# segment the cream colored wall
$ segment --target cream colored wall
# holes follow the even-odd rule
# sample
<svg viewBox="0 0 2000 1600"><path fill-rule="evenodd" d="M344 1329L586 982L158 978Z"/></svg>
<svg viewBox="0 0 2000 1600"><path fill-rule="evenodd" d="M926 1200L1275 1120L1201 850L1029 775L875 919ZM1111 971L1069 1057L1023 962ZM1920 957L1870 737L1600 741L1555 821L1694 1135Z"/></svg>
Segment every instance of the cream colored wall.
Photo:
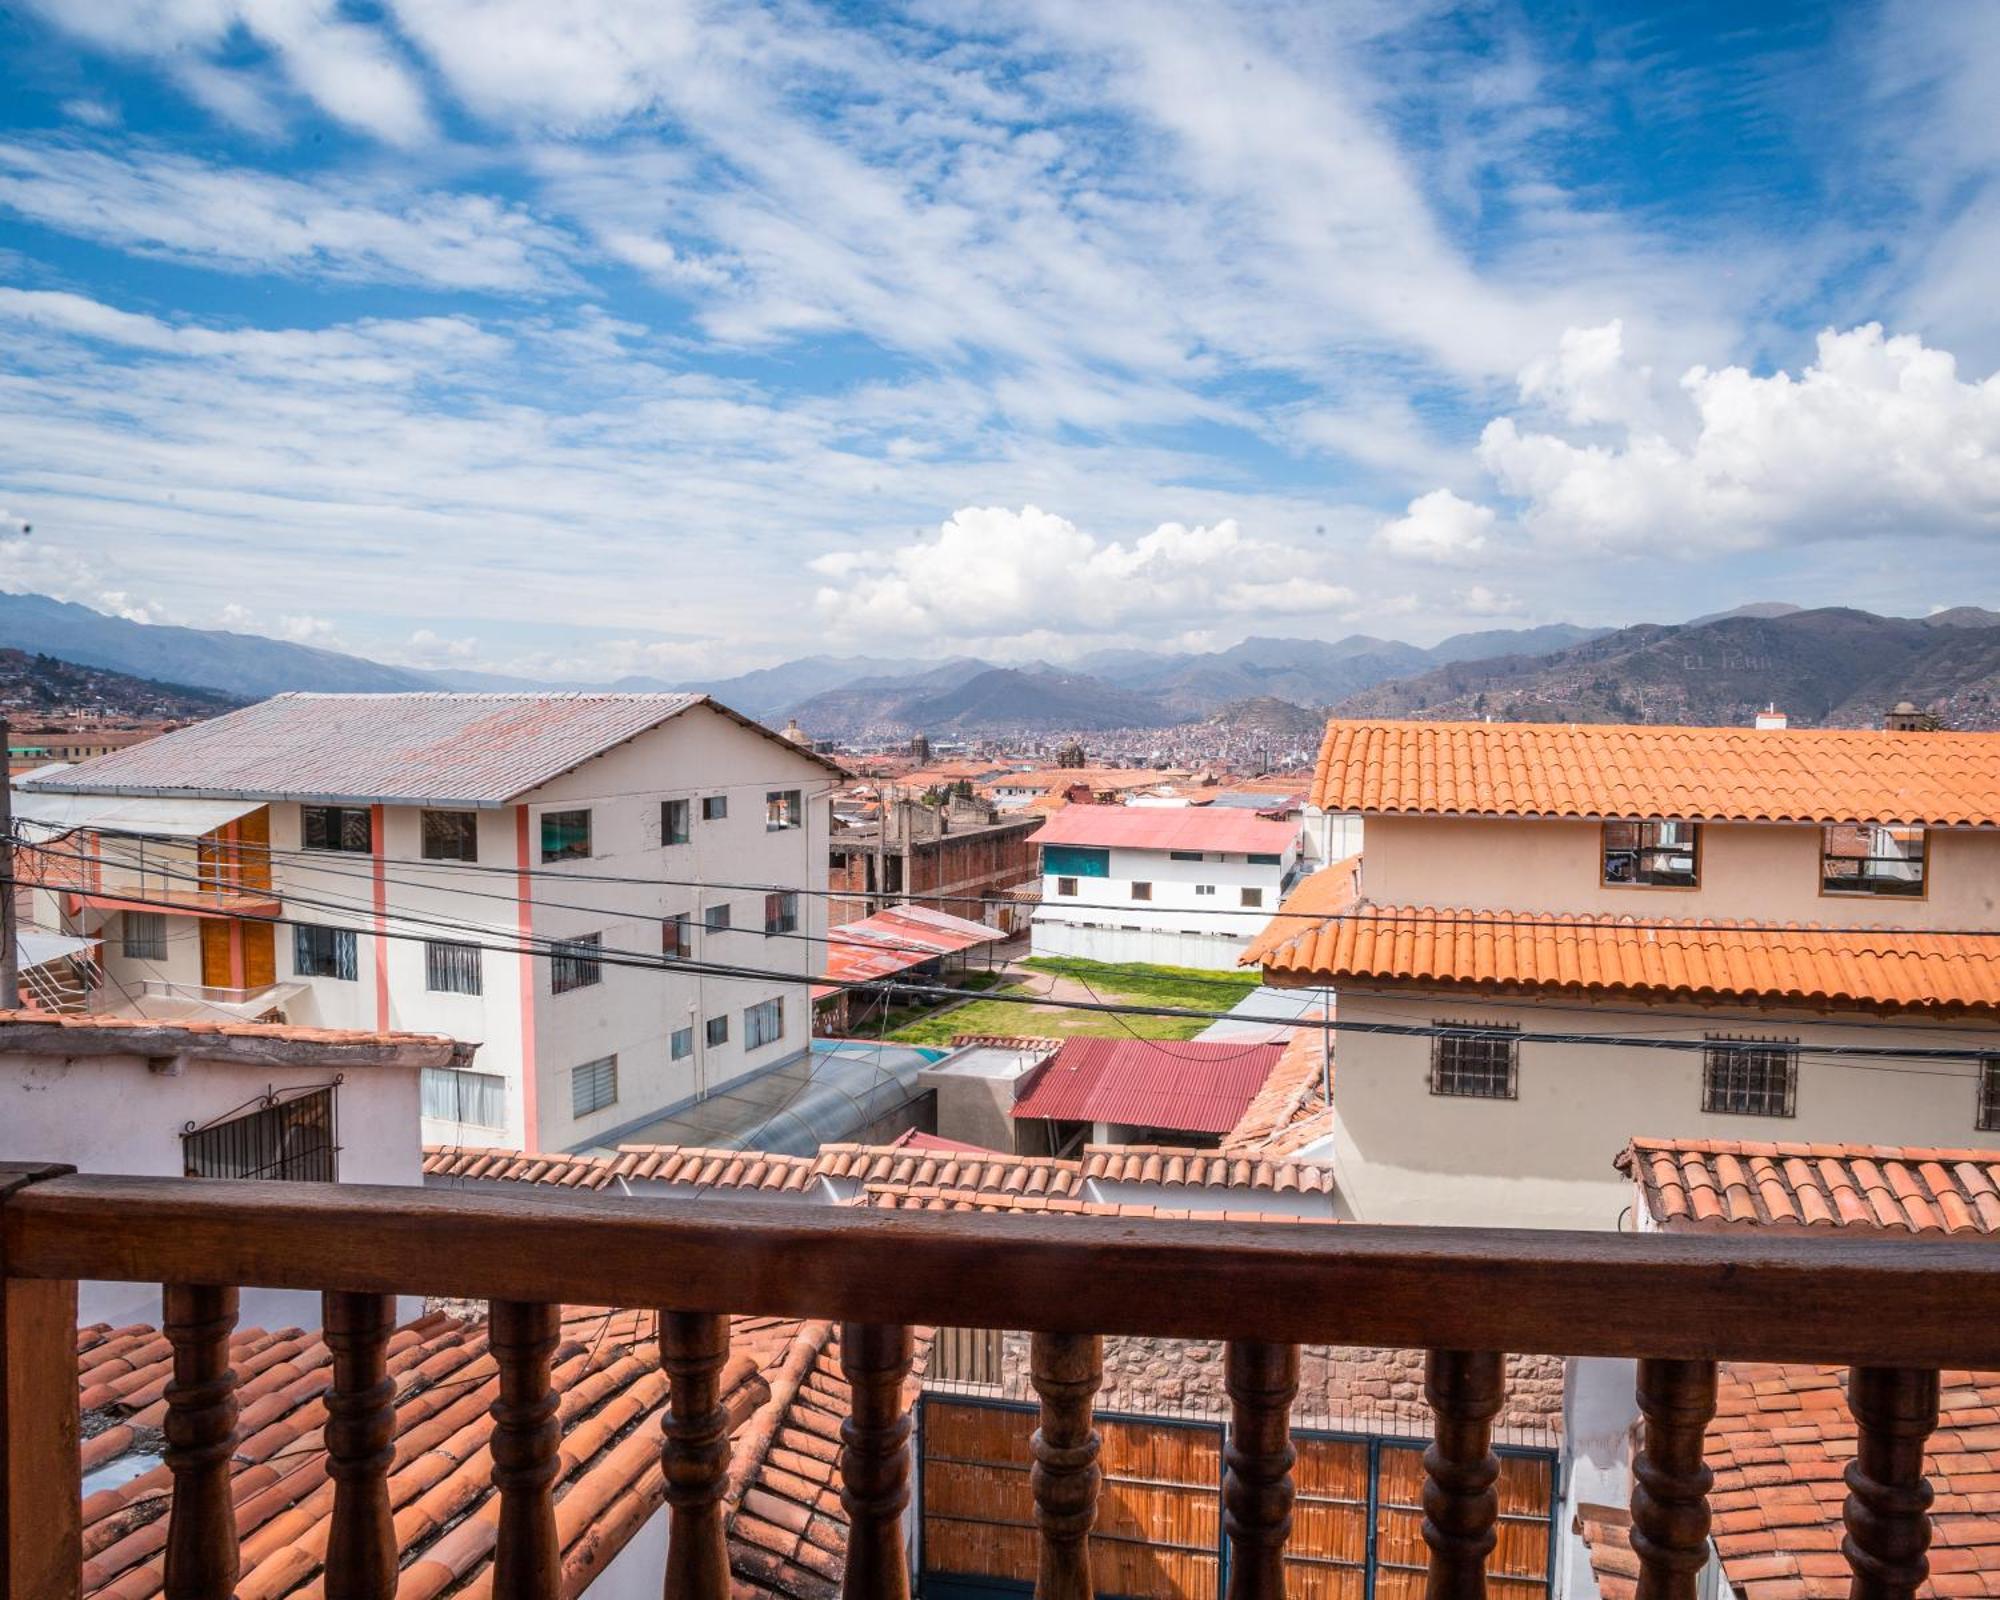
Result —
<svg viewBox="0 0 2000 1600"><path fill-rule="evenodd" d="M1633 1202L1633 1184L1611 1165L1632 1136L2000 1147L2000 1134L1975 1129L1976 1070L1971 1062L1842 1062L1812 1053L1812 1045L1859 1043L2000 1049L2000 1028L1955 1027L1769 1010L1712 1011L1490 1003L1344 987L1337 994L1340 1021L1429 1025L1441 1021L1518 1025L1528 1030L1696 1040L1711 1032L1799 1039L1803 1045L1793 1119L1715 1115L1701 1111L1701 1052L1530 1042L1519 1045L1518 1099L1510 1101L1434 1096L1429 1092L1430 1038L1342 1032L1337 1038L1335 1175L1344 1206L1358 1221L1391 1223L1613 1228Z"/></svg>
<svg viewBox="0 0 2000 1600"><path fill-rule="evenodd" d="M1600 825L1594 822L1392 817L1370 817L1363 869L1363 894L1377 904L1493 907L1522 911L1597 912L1640 917L1709 917L1911 928L2000 926L2000 830L1932 830L1928 893L1924 900L1819 893L1821 830L1815 826L1710 823L1702 825L1700 883L1696 890L1602 884Z"/></svg>

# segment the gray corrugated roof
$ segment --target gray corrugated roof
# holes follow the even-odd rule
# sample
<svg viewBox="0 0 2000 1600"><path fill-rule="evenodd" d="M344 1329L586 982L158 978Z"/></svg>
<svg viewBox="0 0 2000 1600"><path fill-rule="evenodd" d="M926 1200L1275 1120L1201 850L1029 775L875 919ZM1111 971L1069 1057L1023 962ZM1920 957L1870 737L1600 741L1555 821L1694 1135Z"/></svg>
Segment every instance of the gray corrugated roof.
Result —
<svg viewBox="0 0 2000 1600"><path fill-rule="evenodd" d="M837 773L838 767L699 694L542 693L538 694L296 694L287 694L85 762L31 786L45 791L312 801L353 801L500 806L701 703Z"/></svg>

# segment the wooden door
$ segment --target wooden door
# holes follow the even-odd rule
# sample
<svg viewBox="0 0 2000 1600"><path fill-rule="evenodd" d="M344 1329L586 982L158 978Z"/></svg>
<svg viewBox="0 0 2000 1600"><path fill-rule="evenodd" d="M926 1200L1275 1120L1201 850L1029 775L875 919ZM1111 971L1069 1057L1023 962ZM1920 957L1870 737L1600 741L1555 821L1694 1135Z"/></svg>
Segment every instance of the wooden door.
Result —
<svg viewBox="0 0 2000 1600"><path fill-rule="evenodd" d="M269 923L240 923L243 945L243 981L246 988L254 990L276 983L274 929Z"/></svg>
<svg viewBox="0 0 2000 1600"><path fill-rule="evenodd" d="M270 813L267 806L240 817L235 825L236 867L237 882L246 890L270 890L272 882L270 859ZM268 948L270 930L264 927L265 941ZM246 963L254 959L246 952Z"/></svg>
<svg viewBox="0 0 2000 1600"><path fill-rule="evenodd" d="M231 988L232 969L230 947L230 923L223 919L204 917L199 919L201 951L202 983L206 987Z"/></svg>

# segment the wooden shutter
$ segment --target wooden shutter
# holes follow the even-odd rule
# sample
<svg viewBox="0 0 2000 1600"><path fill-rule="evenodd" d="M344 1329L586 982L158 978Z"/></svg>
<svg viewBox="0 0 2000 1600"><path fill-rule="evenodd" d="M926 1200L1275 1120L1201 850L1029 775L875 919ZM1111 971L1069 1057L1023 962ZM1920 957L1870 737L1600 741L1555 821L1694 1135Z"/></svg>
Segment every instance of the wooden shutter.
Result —
<svg viewBox="0 0 2000 1600"><path fill-rule="evenodd" d="M241 924L244 956L244 986L252 990L269 986L276 982L274 929L269 923L245 923Z"/></svg>
<svg viewBox="0 0 2000 1600"><path fill-rule="evenodd" d="M202 982L206 987L231 988L230 923L224 919L205 917L199 919L201 954Z"/></svg>

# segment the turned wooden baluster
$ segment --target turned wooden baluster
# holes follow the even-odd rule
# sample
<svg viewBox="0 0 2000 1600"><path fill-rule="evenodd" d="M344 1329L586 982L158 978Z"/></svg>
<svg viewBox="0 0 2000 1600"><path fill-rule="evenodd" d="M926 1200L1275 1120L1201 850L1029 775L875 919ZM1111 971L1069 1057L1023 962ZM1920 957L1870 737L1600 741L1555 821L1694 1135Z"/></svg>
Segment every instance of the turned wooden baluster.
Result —
<svg viewBox="0 0 2000 1600"><path fill-rule="evenodd" d="M163 1460L174 1478L162 1590L165 1600L228 1600L239 1577L239 1546L229 1477L238 1415L234 1373L229 1363L229 1338L237 1318L238 1294L234 1287L167 1285L163 1294L163 1329L172 1347L173 1376L166 1387Z"/></svg>
<svg viewBox="0 0 2000 1600"><path fill-rule="evenodd" d="M1504 1361L1499 1353L1432 1350L1426 1356L1426 1397L1434 1413L1434 1439L1423 1457L1424 1471L1422 1535L1431 1552L1426 1581L1427 1600L1479 1600L1485 1593L1485 1563L1497 1540L1499 1462L1490 1446L1491 1426L1504 1398Z"/></svg>
<svg viewBox="0 0 2000 1600"><path fill-rule="evenodd" d="M910 1589L901 1516L909 1501L909 1441L912 1424L902 1405L902 1388L912 1365L913 1344L908 1327L845 1322L839 1339L842 1373L851 1387L850 1414L841 1427L841 1501L849 1521L848 1547L842 1585L843 1600L908 1600Z"/></svg>
<svg viewBox="0 0 2000 1600"><path fill-rule="evenodd" d="M335 1486L324 1572L324 1600L392 1600L397 1582L398 1558L387 1479L393 1452L395 1384L386 1371L387 1345L395 1323L395 1298L387 1295L328 1291L321 1296L324 1336L332 1358L333 1378L324 1400L327 1416L324 1431L327 1471Z"/></svg>
<svg viewBox="0 0 2000 1600"><path fill-rule="evenodd" d="M496 1300L490 1305L489 1346L498 1368L499 1392L490 1409L494 1424L491 1440L492 1479L500 1498L493 1573L493 1600L542 1600L558 1591L560 1563L552 1490L559 1468L560 1429L556 1414L559 1399L550 1384L550 1360L559 1338L560 1306Z"/></svg>
<svg viewBox="0 0 2000 1600"><path fill-rule="evenodd" d="M1281 1600L1285 1592L1283 1556L1292 1521L1294 1451L1290 1443L1289 1410L1297 1392L1299 1362L1297 1346L1232 1340L1225 1351L1225 1387L1231 1402L1231 1420L1224 1455L1224 1526L1229 1542L1228 1600Z"/></svg>
<svg viewBox="0 0 2000 1600"><path fill-rule="evenodd" d="M1093 1589L1089 1563L1089 1536L1095 1520L1101 1474L1098 1467L1099 1439L1093 1427L1092 1402L1101 1382L1102 1341L1099 1336L1038 1333L1032 1336L1030 1378L1040 1400L1039 1425L1033 1436L1031 1484L1040 1539L1040 1567L1035 1593L1038 1600L1091 1600Z"/></svg>
<svg viewBox="0 0 2000 1600"><path fill-rule="evenodd" d="M1841 1548L1851 1568L1851 1600L1909 1600L1928 1577L1932 1489L1924 1473L1925 1447L1939 1417L1939 1377L1936 1370L1856 1366L1849 1374L1849 1407L1858 1425L1858 1453L1846 1470L1845 1535Z"/></svg>
<svg viewBox="0 0 2000 1600"><path fill-rule="evenodd" d="M1633 1469L1630 1544L1641 1565L1637 1585L1639 1600L1694 1600L1698 1577L1707 1560L1711 1516L1707 1498L1714 1478L1704 1459L1705 1431L1716 1410L1716 1365L1706 1360L1648 1359L1638 1361L1636 1395L1642 1419L1642 1438Z"/></svg>
<svg viewBox="0 0 2000 1600"><path fill-rule="evenodd" d="M727 1416L721 1402L720 1377L730 1349L729 1319L721 1314L660 1312L660 1360L671 1383L669 1405L663 1420L662 1465L670 1514L664 1592L672 1600L725 1600L729 1590L729 1566L722 1510L731 1453Z"/></svg>

